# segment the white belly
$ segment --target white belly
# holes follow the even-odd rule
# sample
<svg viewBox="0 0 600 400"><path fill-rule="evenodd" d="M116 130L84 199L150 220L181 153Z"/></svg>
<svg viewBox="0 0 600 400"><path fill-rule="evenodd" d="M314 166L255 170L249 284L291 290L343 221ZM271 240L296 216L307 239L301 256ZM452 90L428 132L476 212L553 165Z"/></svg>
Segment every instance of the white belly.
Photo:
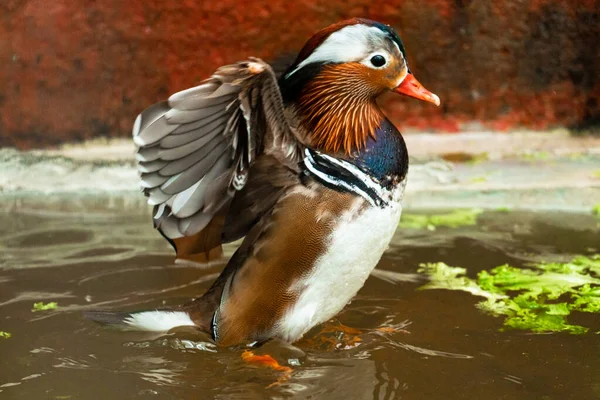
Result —
<svg viewBox="0 0 600 400"><path fill-rule="evenodd" d="M334 230L327 245L328 251L318 259L311 275L297 282L291 290L301 294L297 301L278 324L277 329L280 337L290 343L299 339L310 329L316 325L326 321L340 312L364 284L366 280L379 261L383 253L387 249L399 222L402 208L399 202L400 198L396 198L386 208L370 207L357 216L355 210L349 212Z"/></svg>

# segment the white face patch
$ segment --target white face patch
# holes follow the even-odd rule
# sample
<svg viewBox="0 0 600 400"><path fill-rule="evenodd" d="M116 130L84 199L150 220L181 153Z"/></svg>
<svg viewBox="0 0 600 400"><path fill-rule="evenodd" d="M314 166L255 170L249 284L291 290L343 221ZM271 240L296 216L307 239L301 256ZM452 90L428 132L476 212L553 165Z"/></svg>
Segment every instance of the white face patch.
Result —
<svg viewBox="0 0 600 400"><path fill-rule="evenodd" d="M285 76L287 78L308 64L317 63L337 63L358 62L375 69L385 68L389 63L392 56L402 58L402 54L397 44L387 36L387 34L378 28L361 24L356 24L345 27L333 33L304 60L292 71ZM386 58L386 64L376 68L370 61L374 55L380 55ZM390 45L391 41L395 46ZM390 51L397 54L390 54Z"/></svg>

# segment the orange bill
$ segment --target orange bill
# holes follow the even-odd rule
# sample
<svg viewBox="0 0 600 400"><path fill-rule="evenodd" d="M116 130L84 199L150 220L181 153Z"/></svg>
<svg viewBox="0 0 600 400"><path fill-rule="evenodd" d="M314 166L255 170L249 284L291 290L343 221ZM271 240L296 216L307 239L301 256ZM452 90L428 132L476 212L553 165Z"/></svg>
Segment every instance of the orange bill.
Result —
<svg viewBox="0 0 600 400"><path fill-rule="evenodd" d="M440 105L440 100L438 96L424 88L416 79L413 75L409 73L405 78L400 85L393 89L394 92L418 99L425 101L430 102L438 106Z"/></svg>

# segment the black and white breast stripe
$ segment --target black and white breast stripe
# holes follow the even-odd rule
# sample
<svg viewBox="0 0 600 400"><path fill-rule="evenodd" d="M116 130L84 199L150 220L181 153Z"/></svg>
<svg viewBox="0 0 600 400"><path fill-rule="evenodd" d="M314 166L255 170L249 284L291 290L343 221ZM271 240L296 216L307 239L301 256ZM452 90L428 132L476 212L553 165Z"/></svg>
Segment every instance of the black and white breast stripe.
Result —
<svg viewBox="0 0 600 400"><path fill-rule="evenodd" d="M317 151L307 148L305 151L305 157L303 161L303 172L307 175L313 176L317 180L326 186L331 187L337 190L352 192L362 197L372 205L383 208L389 204L384 199L383 188L367 174L350 162L326 155Z"/></svg>
<svg viewBox="0 0 600 400"><path fill-rule="evenodd" d="M218 332L218 328L216 320L217 316L217 312L215 312L211 320L211 326L210 333L212 338L216 343L218 340L218 336L219 338Z"/></svg>

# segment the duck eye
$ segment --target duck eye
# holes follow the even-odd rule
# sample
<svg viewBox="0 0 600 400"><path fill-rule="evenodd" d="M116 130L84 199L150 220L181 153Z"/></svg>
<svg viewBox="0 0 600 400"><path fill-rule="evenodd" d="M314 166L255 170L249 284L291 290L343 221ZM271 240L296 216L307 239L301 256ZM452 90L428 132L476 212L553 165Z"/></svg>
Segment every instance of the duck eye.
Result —
<svg viewBox="0 0 600 400"><path fill-rule="evenodd" d="M381 55L374 55L370 60L371 64L376 67L379 67L383 66L386 62L386 58Z"/></svg>

